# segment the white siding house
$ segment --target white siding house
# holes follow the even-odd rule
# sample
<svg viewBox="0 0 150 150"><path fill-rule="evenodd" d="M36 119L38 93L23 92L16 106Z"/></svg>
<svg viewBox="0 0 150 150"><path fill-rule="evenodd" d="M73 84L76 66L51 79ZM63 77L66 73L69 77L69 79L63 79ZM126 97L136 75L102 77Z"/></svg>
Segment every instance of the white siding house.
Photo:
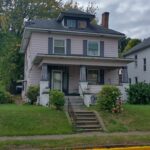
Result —
<svg viewBox="0 0 150 150"><path fill-rule="evenodd" d="M128 78L130 83L133 84L137 83L138 82L143 82L150 83L150 38L149 38L145 40L144 41L133 48L126 54L125 55L126 58L130 58L134 59L134 62L130 63L127 65L128 71Z"/></svg>

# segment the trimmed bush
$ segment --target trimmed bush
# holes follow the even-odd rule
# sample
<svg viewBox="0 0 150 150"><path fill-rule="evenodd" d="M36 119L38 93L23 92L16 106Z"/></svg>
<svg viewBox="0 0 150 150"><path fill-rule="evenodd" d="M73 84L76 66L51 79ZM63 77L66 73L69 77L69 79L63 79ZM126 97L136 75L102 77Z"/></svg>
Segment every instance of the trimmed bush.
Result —
<svg viewBox="0 0 150 150"><path fill-rule="evenodd" d="M131 85L130 84L129 89L126 89L126 90L128 97L128 102L131 104L150 104L150 84L144 83L139 83Z"/></svg>
<svg viewBox="0 0 150 150"><path fill-rule="evenodd" d="M12 103L13 102L12 97L12 95L8 92L4 90L0 89L0 104Z"/></svg>
<svg viewBox="0 0 150 150"><path fill-rule="evenodd" d="M62 110L63 105L64 107L65 101L64 93L60 91L56 90L51 90L50 93L50 97L49 95L50 99L50 103L51 103L55 106L57 110Z"/></svg>
<svg viewBox="0 0 150 150"><path fill-rule="evenodd" d="M30 86L28 89L27 93L27 97L28 97L31 103L32 106L37 100L38 95L39 97L39 86Z"/></svg>
<svg viewBox="0 0 150 150"><path fill-rule="evenodd" d="M117 101L121 95L121 93L119 89L115 86L108 85L104 85L106 86L103 86L102 90L98 93L97 98L97 104L98 108L102 109L100 110L105 110L111 112L112 112L113 109L117 107L116 104L117 106Z"/></svg>

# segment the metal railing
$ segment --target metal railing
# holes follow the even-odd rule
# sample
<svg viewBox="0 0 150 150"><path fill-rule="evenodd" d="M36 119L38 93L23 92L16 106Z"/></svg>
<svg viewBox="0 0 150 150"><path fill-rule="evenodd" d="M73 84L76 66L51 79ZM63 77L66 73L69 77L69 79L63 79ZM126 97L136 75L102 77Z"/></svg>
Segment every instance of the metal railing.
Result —
<svg viewBox="0 0 150 150"><path fill-rule="evenodd" d="M69 98L68 99L68 113L70 117L70 119L71 117L73 124L76 119L76 116L74 111L73 108L73 107Z"/></svg>

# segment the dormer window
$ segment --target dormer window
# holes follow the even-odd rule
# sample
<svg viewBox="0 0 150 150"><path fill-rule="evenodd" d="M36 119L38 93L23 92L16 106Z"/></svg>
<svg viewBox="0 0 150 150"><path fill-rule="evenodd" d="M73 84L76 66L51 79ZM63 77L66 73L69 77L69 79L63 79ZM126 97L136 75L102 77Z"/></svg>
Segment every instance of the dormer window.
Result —
<svg viewBox="0 0 150 150"><path fill-rule="evenodd" d="M85 29L87 26L87 22L85 21L80 20L79 22L78 20L78 28L81 29Z"/></svg>
<svg viewBox="0 0 150 150"><path fill-rule="evenodd" d="M76 20L71 19L67 19L67 27L72 28L76 28Z"/></svg>

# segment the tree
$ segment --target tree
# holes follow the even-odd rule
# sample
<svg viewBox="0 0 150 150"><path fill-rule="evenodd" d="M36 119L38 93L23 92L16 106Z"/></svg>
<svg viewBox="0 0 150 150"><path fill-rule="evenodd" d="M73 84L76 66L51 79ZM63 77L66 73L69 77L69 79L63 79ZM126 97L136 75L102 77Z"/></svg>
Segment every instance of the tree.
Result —
<svg viewBox="0 0 150 150"><path fill-rule="evenodd" d="M122 53L130 40L132 39L128 37L123 37L125 38L121 38L119 41L119 52Z"/></svg>
<svg viewBox="0 0 150 150"><path fill-rule="evenodd" d="M57 1L59 0L8 0L8 2L3 4L4 9L3 10L5 14L7 13L10 17L10 24L13 32L20 36L22 33L23 29L23 25L24 19L30 20L34 19L49 18L53 18L57 16L60 11L61 7L61 0Z"/></svg>
<svg viewBox="0 0 150 150"><path fill-rule="evenodd" d="M4 85L6 89L13 92L15 88L15 82L17 79L21 79L22 76L23 78L23 57L19 52L20 48L20 44L21 40L14 34L9 32L7 33L0 33L0 82Z"/></svg>
<svg viewBox="0 0 150 150"><path fill-rule="evenodd" d="M124 52L126 52L138 44L142 42L141 41L140 39L130 39L127 45L124 50Z"/></svg>

